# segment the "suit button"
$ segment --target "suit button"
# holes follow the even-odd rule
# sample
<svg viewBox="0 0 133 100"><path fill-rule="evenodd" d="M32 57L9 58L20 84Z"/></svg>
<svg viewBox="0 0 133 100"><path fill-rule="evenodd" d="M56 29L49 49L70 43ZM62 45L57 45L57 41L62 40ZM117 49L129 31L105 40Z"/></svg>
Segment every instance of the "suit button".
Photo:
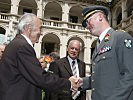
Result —
<svg viewBox="0 0 133 100"><path fill-rule="evenodd" d="M95 66L95 63L93 63L93 66Z"/></svg>
<svg viewBox="0 0 133 100"><path fill-rule="evenodd" d="M96 88L92 88L92 91L96 90L94 89Z"/></svg>
<svg viewBox="0 0 133 100"><path fill-rule="evenodd" d="M101 58L105 59L107 57L104 56Z"/></svg>
<svg viewBox="0 0 133 100"><path fill-rule="evenodd" d="M92 71L92 75L93 74L96 72Z"/></svg>
<svg viewBox="0 0 133 100"><path fill-rule="evenodd" d="M93 78L92 81L93 82L94 82Z"/></svg>

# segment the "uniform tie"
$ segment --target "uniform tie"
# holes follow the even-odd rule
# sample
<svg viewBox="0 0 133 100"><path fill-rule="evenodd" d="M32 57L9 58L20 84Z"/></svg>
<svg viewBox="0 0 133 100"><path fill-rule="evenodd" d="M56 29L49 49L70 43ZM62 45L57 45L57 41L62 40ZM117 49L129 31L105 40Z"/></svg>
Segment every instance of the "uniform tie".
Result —
<svg viewBox="0 0 133 100"><path fill-rule="evenodd" d="M75 64L75 61L72 61L72 71L74 76L77 77L77 72ZM73 91L72 93L72 97L74 100L79 96L80 92L81 91Z"/></svg>

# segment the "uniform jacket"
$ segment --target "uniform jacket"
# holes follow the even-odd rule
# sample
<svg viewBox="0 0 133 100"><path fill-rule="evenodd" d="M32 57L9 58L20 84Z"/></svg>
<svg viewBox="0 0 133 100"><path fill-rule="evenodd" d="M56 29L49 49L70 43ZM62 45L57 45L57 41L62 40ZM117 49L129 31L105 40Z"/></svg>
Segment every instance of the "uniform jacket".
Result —
<svg viewBox="0 0 133 100"><path fill-rule="evenodd" d="M68 60L67 57L65 57L61 59L54 62L50 64L49 70L54 72L57 76L58 74L58 77L60 77L68 79L72 76L73 76L71 68ZM70 96L65 93L61 93L60 91L57 93L53 92L49 100L71 100L71 96ZM78 59L77 60L79 69L79 73L80 77L84 77L85 75L85 63ZM85 91L83 91L79 94L81 95L75 100L85 100L86 96Z"/></svg>
<svg viewBox="0 0 133 100"><path fill-rule="evenodd" d="M120 31L116 31L112 29L110 29L107 33L106 35L99 46L98 50L95 49L92 59L92 72L91 77L88 77L84 78L84 82L83 86L85 90L87 88L90 89L91 87L92 91L92 100L133 100L133 38L128 34L124 32Z"/></svg>
<svg viewBox="0 0 133 100"><path fill-rule="evenodd" d="M69 92L71 86L69 81L65 79L60 79L55 75L54 74L45 72L41 67L41 66L37 58L34 50L32 46L29 44L27 42L23 36L19 34L15 38L6 48L2 58L0 62L0 100L41 100L41 92L42 88L47 90L50 91L55 91L60 89L66 93L70 93Z"/></svg>

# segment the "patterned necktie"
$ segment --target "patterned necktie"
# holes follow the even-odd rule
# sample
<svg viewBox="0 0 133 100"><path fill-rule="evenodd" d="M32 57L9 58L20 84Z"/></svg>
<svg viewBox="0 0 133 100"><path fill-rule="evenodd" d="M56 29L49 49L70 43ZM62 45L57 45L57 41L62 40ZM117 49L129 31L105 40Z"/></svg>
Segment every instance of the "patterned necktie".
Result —
<svg viewBox="0 0 133 100"><path fill-rule="evenodd" d="M75 64L75 61L72 61L72 71L74 76L77 77L77 72Z"/></svg>
<svg viewBox="0 0 133 100"><path fill-rule="evenodd" d="M75 61L72 61L72 71L74 76L77 77L77 72L75 64ZM72 93L72 97L74 100L79 96L80 92L81 91L73 91Z"/></svg>

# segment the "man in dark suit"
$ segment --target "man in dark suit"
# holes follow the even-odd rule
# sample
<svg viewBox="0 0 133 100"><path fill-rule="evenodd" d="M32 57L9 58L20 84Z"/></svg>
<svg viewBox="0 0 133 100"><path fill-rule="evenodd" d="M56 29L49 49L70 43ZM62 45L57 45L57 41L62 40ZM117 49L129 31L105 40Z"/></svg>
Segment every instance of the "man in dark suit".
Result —
<svg viewBox="0 0 133 100"><path fill-rule="evenodd" d="M0 100L41 100L41 90L44 89L48 90L49 91L54 91L59 90L61 91L69 94L70 89L71 85L69 80L61 78L59 78L55 75L53 73L47 72L42 69L40 64L36 56L33 46L33 44L37 42L41 34L41 28L42 22L38 17L37 19L36 15L27 13L22 16L19 23L18 24L18 30L19 34L16 36L14 40L9 43L6 47L2 57L0 61Z"/></svg>
<svg viewBox="0 0 133 100"><path fill-rule="evenodd" d="M78 59L79 54L81 49L81 43L77 40L71 40L68 45L68 46L67 50L68 54L66 57L62 58L61 59L54 62L50 64L49 70L54 72L58 77L69 79L70 77L74 75L74 76L79 77L84 77L85 75L85 63L82 61ZM53 94L49 97L52 97L48 100L86 100L86 95L85 91L80 92L78 91L75 96L75 98L73 94L73 96L71 96L66 93L62 93L60 92L56 93L54 92L50 94ZM72 61L75 61L76 75L74 74L72 66Z"/></svg>
<svg viewBox="0 0 133 100"><path fill-rule="evenodd" d="M92 72L90 77L87 77L79 80L79 83L83 83L82 89L92 89L92 100L133 100L133 37L128 34L128 33L121 31L116 31L110 27L110 26L107 19L108 14L108 10L106 7L100 6L88 6L90 7L84 9L83 11L84 19L83 23L82 23L84 27L89 29L92 35L98 36L98 42L99 42L94 52L92 59Z"/></svg>

